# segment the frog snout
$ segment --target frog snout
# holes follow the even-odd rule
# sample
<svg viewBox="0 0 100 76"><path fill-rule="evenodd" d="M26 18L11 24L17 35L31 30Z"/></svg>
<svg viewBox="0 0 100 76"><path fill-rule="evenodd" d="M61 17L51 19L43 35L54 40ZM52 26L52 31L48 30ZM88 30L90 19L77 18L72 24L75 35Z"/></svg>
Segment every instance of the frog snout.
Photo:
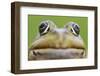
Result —
<svg viewBox="0 0 100 76"><path fill-rule="evenodd" d="M66 37L65 32L67 35L67 30L63 29L55 29L53 33L56 35L56 41L55 42L56 48L65 48L67 46L64 44L64 40L65 40L67 36Z"/></svg>

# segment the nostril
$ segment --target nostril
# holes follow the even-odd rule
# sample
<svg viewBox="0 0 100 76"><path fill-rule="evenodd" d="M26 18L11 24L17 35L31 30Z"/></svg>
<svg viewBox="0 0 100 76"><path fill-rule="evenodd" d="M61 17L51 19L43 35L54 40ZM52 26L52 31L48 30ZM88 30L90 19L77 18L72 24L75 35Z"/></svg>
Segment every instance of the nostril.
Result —
<svg viewBox="0 0 100 76"><path fill-rule="evenodd" d="M80 53L82 54L80 55L84 55L84 51Z"/></svg>
<svg viewBox="0 0 100 76"><path fill-rule="evenodd" d="M43 55L39 52L37 52L38 55Z"/></svg>
<svg viewBox="0 0 100 76"><path fill-rule="evenodd" d="M81 52L81 56L82 58L85 57L85 52L83 52L85 51Z"/></svg>
<svg viewBox="0 0 100 76"><path fill-rule="evenodd" d="M33 50L33 55L37 56L36 55L38 54L34 51Z"/></svg>

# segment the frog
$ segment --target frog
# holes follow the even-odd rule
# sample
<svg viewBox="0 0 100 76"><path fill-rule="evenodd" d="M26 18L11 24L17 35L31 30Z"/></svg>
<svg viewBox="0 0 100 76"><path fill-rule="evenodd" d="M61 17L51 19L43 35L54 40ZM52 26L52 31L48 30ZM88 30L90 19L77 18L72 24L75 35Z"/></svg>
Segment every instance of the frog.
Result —
<svg viewBox="0 0 100 76"><path fill-rule="evenodd" d="M66 23L62 28L58 28L56 24L53 21L49 20L43 20L45 21L41 21L38 27L38 35L35 40L34 40L29 48L28 55L28 59L31 60L45 60L52 59L50 60L55 59L74 59L85 58L86 56L86 50L84 42L81 36L80 35L80 25L76 23L71 21L71 22Z"/></svg>

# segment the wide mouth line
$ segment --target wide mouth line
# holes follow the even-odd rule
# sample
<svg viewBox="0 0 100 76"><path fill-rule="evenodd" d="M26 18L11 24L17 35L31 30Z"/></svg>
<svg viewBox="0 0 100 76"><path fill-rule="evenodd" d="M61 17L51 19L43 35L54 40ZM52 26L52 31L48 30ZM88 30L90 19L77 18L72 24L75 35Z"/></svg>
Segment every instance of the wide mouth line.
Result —
<svg viewBox="0 0 100 76"><path fill-rule="evenodd" d="M77 47L69 47L67 48L34 48L34 50L41 49L64 49L62 50L66 49L64 50L69 49L83 49L84 50L86 48L79 47L75 48Z"/></svg>

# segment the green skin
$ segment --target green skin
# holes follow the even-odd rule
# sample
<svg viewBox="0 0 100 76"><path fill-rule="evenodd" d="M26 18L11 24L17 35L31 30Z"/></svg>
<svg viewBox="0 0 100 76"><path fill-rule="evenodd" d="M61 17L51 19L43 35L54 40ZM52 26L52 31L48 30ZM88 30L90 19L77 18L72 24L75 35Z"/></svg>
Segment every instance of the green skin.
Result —
<svg viewBox="0 0 100 76"><path fill-rule="evenodd" d="M55 27L55 25L51 22L49 23L51 30L44 35L42 36L37 37L35 41L34 40L30 48L29 49L29 56L28 56L29 58L27 59L32 60L40 60L55 59L71 59L80 58L84 58L85 56L85 50L86 52L85 48L84 43L81 37L80 36L80 35L77 36L73 35L73 34L70 30L71 27L69 25L66 30L65 26L64 28L59 28Z"/></svg>

